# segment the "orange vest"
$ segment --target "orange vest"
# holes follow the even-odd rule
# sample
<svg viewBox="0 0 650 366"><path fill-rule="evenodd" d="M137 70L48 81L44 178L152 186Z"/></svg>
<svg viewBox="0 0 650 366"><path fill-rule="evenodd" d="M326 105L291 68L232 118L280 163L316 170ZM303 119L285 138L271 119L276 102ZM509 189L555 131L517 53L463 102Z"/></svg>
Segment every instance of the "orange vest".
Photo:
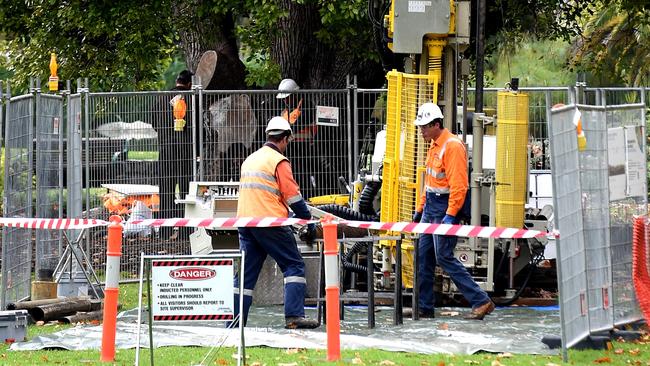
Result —
<svg viewBox="0 0 650 366"><path fill-rule="evenodd" d="M449 194L449 200L447 212L449 214L455 216L462 207L468 187L467 162L465 146L461 140L446 129L445 129L435 142L433 141L427 155L425 178L425 192L432 192L442 194Z"/></svg>
<svg viewBox="0 0 650 366"><path fill-rule="evenodd" d="M237 217L279 217L284 218L288 217L288 209L282 198L281 192L275 175L277 165L284 160L288 160L285 156L268 146L264 146L246 158L241 167Z"/></svg>

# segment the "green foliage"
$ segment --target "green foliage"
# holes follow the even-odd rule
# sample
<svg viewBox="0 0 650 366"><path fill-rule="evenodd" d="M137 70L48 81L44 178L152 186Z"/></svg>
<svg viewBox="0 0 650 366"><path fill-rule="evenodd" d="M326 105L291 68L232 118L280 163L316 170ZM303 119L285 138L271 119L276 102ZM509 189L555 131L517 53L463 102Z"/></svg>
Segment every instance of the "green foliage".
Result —
<svg viewBox="0 0 650 366"><path fill-rule="evenodd" d="M605 86L612 85L623 85L636 86L647 85L650 81L650 5L631 1L619 0L601 3L595 12L586 20L584 36L577 39L572 57L572 62L576 69L591 74L589 84Z"/></svg>
<svg viewBox="0 0 650 366"><path fill-rule="evenodd" d="M570 85L576 80L567 66L567 55L570 44L560 40L537 40L531 37L523 37L516 45L496 37L494 42L506 46L500 48L498 52L493 54L487 61L486 68L486 78L492 81L492 86L502 87L514 77L519 78L520 86L553 86Z"/></svg>
<svg viewBox="0 0 650 366"><path fill-rule="evenodd" d="M63 4L56 1L22 1L0 0L0 31L4 32L8 41L7 53L10 68L14 73L13 84L24 90L31 75L38 77L43 85L49 76L50 52L56 52L59 65L58 75L60 80L88 77L94 90L121 90L146 88L156 83L160 71L158 67L169 59L173 48L173 40L168 1L146 2L129 0L116 2L67 2Z"/></svg>
<svg viewBox="0 0 650 366"><path fill-rule="evenodd" d="M279 65L271 60L270 61L267 53L262 54L258 53L245 59L244 63L247 70L246 82L248 86L268 87L275 86L281 79L281 75Z"/></svg>

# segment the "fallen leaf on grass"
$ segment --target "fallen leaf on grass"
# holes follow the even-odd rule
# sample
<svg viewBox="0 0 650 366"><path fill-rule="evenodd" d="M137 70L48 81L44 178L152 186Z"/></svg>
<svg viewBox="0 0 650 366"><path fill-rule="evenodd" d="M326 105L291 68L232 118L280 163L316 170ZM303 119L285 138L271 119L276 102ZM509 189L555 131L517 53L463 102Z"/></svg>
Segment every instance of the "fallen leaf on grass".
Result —
<svg viewBox="0 0 650 366"><path fill-rule="evenodd" d="M611 363L611 359L608 357L604 357L594 360L595 363Z"/></svg>
<svg viewBox="0 0 650 366"><path fill-rule="evenodd" d="M626 352L622 349L617 349L613 352L618 355L625 353L623 352Z"/></svg>
<svg viewBox="0 0 650 366"><path fill-rule="evenodd" d="M300 349L294 348L289 348L291 349L286 349L286 351L285 352L290 355L292 354L296 354L300 352Z"/></svg>
<svg viewBox="0 0 650 366"><path fill-rule="evenodd" d="M479 362L474 360L464 360L464 363L469 364L479 364Z"/></svg>
<svg viewBox="0 0 650 366"><path fill-rule="evenodd" d="M254 362L249 365L252 366L263 366L263 364L262 363L258 361L254 361Z"/></svg>
<svg viewBox="0 0 650 366"><path fill-rule="evenodd" d="M43 321L38 321L34 324L37 326L44 326L45 322Z"/></svg>
<svg viewBox="0 0 650 366"><path fill-rule="evenodd" d="M389 360L383 360L378 364L381 366L394 366L395 364L395 363Z"/></svg>
<svg viewBox="0 0 650 366"><path fill-rule="evenodd" d="M553 363L548 363L544 366L560 366L560 365Z"/></svg>
<svg viewBox="0 0 650 366"><path fill-rule="evenodd" d="M501 353L497 355L497 358L510 358L514 356L510 353L508 352L504 352L506 353Z"/></svg>
<svg viewBox="0 0 650 366"><path fill-rule="evenodd" d="M41 359L45 362L48 362L49 358L45 355L44 355L42 357L41 355Z"/></svg>
<svg viewBox="0 0 650 366"><path fill-rule="evenodd" d="M295 362L291 362L293 363L278 363L278 366L297 366L299 365Z"/></svg>
<svg viewBox="0 0 650 366"><path fill-rule="evenodd" d="M438 361L440 362L436 365L439 366L446 366L445 362L443 361Z"/></svg>
<svg viewBox="0 0 650 366"><path fill-rule="evenodd" d="M628 351L629 353L630 354L635 356L639 354L640 353L640 349L638 348L633 349Z"/></svg>
<svg viewBox="0 0 650 366"><path fill-rule="evenodd" d="M361 358L357 356L358 357L353 358L352 360L352 364L360 365L364 365L365 364Z"/></svg>
<svg viewBox="0 0 650 366"><path fill-rule="evenodd" d="M503 364L497 360L494 360L491 362L491 366L504 366L504 364Z"/></svg>

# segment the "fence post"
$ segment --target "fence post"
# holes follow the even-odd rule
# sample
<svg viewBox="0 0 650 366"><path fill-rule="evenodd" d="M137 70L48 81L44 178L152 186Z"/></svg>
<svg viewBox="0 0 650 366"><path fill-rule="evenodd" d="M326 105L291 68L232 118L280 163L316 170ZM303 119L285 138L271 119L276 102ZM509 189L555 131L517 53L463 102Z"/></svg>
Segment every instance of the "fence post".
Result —
<svg viewBox="0 0 650 366"><path fill-rule="evenodd" d="M326 319L327 323L326 327L327 335L327 361L335 361L340 359L340 343L339 292L338 246L337 237L337 224L332 222L332 217L328 214L322 221L324 245L325 278L326 304Z"/></svg>
<svg viewBox="0 0 650 366"><path fill-rule="evenodd" d="M119 290L120 266L120 261L122 241L122 234L123 228L121 224L122 220L120 216L114 215L110 217L108 229L106 270L105 291L103 317L101 356L100 360L103 362L113 362L115 357L116 322Z"/></svg>

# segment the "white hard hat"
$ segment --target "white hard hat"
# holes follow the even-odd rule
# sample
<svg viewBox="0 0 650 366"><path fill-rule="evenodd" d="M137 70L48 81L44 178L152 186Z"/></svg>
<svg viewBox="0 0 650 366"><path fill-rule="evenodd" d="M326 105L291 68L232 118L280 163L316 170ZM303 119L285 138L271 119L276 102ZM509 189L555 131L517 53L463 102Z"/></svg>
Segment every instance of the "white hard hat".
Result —
<svg viewBox="0 0 650 366"><path fill-rule="evenodd" d="M277 116L270 119L266 128L265 132L270 135L277 135L287 131L292 132L291 127L288 121L282 117Z"/></svg>
<svg viewBox="0 0 650 366"><path fill-rule="evenodd" d="M421 126L426 125L430 123L436 119L443 119L443 115L439 107L433 103L429 102L423 104L419 107L417 116L413 123L417 126Z"/></svg>
<svg viewBox="0 0 650 366"><path fill-rule="evenodd" d="M287 79L283 79L280 83L278 87L278 90L283 92L278 93L276 97L278 99L282 99L287 97L292 94L291 93L291 92L299 90L300 88L296 82L292 79L288 78Z"/></svg>

